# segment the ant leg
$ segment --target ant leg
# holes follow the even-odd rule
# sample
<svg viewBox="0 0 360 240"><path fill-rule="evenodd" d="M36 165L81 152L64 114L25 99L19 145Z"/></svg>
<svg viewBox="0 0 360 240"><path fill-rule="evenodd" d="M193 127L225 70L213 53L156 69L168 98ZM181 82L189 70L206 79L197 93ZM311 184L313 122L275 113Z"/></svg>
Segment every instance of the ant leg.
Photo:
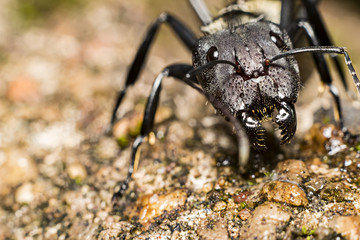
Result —
<svg viewBox="0 0 360 240"><path fill-rule="evenodd" d="M200 20L202 21L203 25L207 25L212 22L212 16L211 16L209 11L206 5L203 0L189 0L190 3L197 14Z"/></svg>
<svg viewBox="0 0 360 240"><path fill-rule="evenodd" d="M326 46L332 46L334 45L326 29L326 27L317 8L316 3L315 4L313 0L302 0L303 3L307 13L307 17L309 21L312 25L316 34L316 36L318 36L319 41L319 45ZM339 56L335 54L330 54L331 57L334 63L341 80L345 90L348 92L348 87L342 65L340 63Z"/></svg>
<svg viewBox="0 0 360 240"><path fill-rule="evenodd" d="M132 63L126 79L125 85L122 90L118 94L117 99L114 107L112 113L110 124L107 131L110 131L117 119L116 114L124 96L125 96L128 87L134 84L138 78L139 74L142 69L145 62L148 51L153 41L159 27L163 23L168 23L177 35L187 47L190 51L191 50L197 39L193 33L184 25L177 19L169 14L163 13L150 27L141 45L140 46Z"/></svg>
<svg viewBox="0 0 360 240"><path fill-rule="evenodd" d="M314 52L313 54L314 60L322 82L328 86L331 94L332 95L335 102L335 111L334 113L336 121L339 123L340 130L344 128L341 104L340 99L337 88L332 84L332 80L328 66L324 56L320 53ZM310 45L315 46L319 46L321 45L317 38L311 25L307 22L303 21L299 21L298 26L303 29L304 29L307 36L310 42Z"/></svg>
<svg viewBox="0 0 360 240"><path fill-rule="evenodd" d="M167 67L158 75L153 84L152 89L147 101L144 113L143 120L139 136L135 140L132 146L131 162L129 166L127 178L120 184L120 190L115 193L112 198L113 203L117 198L121 198L125 191L127 190L129 181L131 180L133 174L136 170L139 162L138 150L141 144L143 143L145 138L150 132L153 128L155 114L158 106L161 89L162 80L166 77L173 77L181 80L201 93L203 93L201 89L194 83L193 78L185 78L186 74L194 68L190 65L180 64L175 64Z"/></svg>
<svg viewBox="0 0 360 240"><path fill-rule="evenodd" d="M282 29L286 29L291 25L293 16L294 14L294 0L282 0L281 3L281 11L280 22L280 26Z"/></svg>

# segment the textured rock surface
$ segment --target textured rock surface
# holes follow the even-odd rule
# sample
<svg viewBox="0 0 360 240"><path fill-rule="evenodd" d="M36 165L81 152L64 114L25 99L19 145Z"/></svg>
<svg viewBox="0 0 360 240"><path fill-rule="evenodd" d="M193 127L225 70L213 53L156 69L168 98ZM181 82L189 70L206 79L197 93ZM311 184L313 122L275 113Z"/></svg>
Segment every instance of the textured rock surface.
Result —
<svg viewBox="0 0 360 240"><path fill-rule="evenodd" d="M144 70L137 84L129 89L119 113L121 120L115 125L112 136L102 135L109 121L117 90L123 85L127 70L148 25L164 10L172 11L194 29L198 29L198 21L184 1L93 1L45 1L1 0L0 8L0 239L264 239L335 239L341 237L348 239L358 239L360 200L360 145L349 145L341 139L341 133L332 124L324 124L331 115L331 96L326 93L320 98L307 102L309 94L317 95L316 87L304 87L298 106L298 131L292 143L279 147L277 138L271 139L268 154L253 156L246 174L240 175L236 167L237 145L231 128L197 92L172 79L164 79L159 111L156 116L154 132L142 146L139 166L123 198L112 204L111 198L118 183L125 178L131 152L130 145L138 132L146 99L155 76L167 65L176 62L191 63L190 54L173 36L167 27L162 27ZM358 28L360 21L356 15L343 11L338 1L324 1L320 7L336 36L344 37L339 43L347 48L359 72ZM343 103L346 126L353 131L359 130L359 103ZM209 1L212 10L222 6L219 1ZM347 16L340 21L335 16ZM313 119L322 123L313 125Z"/></svg>

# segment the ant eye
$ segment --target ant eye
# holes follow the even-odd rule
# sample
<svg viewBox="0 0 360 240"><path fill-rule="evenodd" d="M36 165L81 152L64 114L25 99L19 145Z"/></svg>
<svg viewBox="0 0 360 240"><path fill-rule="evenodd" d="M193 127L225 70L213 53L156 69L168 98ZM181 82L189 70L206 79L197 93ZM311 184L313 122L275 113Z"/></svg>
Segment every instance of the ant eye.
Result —
<svg viewBox="0 0 360 240"><path fill-rule="evenodd" d="M271 31L270 33L270 37L273 42L275 43L278 48L280 48L280 49L285 47L285 44L279 35Z"/></svg>
<svg viewBox="0 0 360 240"><path fill-rule="evenodd" d="M218 60L219 56L219 54L218 49L214 46L213 46L208 50L207 55L207 61L209 62L213 61Z"/></svg>

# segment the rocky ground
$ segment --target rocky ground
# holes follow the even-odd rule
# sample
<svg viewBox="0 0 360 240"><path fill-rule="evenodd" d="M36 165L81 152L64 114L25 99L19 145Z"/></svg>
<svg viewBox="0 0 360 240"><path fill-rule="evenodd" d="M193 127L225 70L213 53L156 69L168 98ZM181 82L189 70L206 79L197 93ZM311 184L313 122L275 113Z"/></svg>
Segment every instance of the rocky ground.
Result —
<svg viewBox="0 0 360 240"><path fill-rule="evenodd" d="M317 98L317 79L303 89L298 106L299 129L293 143L279 147L277 138L270 138L269 152L262 154L253 154L246 174L240 175L237 169L235 140L231 126L221 119L198 93L170 79L165 81L154 132L141 149L141 163L124 197L112 203L111 198L119 182L125 178L131 150L129 146L138 132L145 101L155 75L166 65L173 62L190 62L191 54L163 27L144 71L135 87L130 89L119 113L122 118L114 127L112 136L101 136L108 123L117 92L123 84L127 69L149 23L164 10L173 12L198 32L195 17L186 4L166 1L94 1L41 1L4 1L0 5L0 239L266 239L360 239L360 178L360 146L358 142L343 141L342 133L331 124L331 101L327 93ZM360 20L356 6L327 1L320 6L336 42L347 47L356 69L360 71L360 49L357 43ZM351 100L343 94L346 126L353 132L360 133L359 100Z"/></svg>

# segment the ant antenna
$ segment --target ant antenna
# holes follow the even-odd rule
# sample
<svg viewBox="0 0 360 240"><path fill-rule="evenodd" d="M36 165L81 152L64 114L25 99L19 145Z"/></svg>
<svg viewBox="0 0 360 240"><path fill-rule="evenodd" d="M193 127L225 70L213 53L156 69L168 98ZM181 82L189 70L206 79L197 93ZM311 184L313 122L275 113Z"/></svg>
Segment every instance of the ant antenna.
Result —
<svg viewBox="0 0 360 240"><path fill-rule="evenodd" d="M327 46L309 46L311 47L297 48L293 49L280 54L275 56L269 60L270 59L266 59L265 62L267 66L272 62L273 62L281 58L301 53L312 52L326 53L343 54L345 59L345 62L356 86L359 93L360 95L360 82L357 76L348 53L347 52L343 47Z"/></svg>

